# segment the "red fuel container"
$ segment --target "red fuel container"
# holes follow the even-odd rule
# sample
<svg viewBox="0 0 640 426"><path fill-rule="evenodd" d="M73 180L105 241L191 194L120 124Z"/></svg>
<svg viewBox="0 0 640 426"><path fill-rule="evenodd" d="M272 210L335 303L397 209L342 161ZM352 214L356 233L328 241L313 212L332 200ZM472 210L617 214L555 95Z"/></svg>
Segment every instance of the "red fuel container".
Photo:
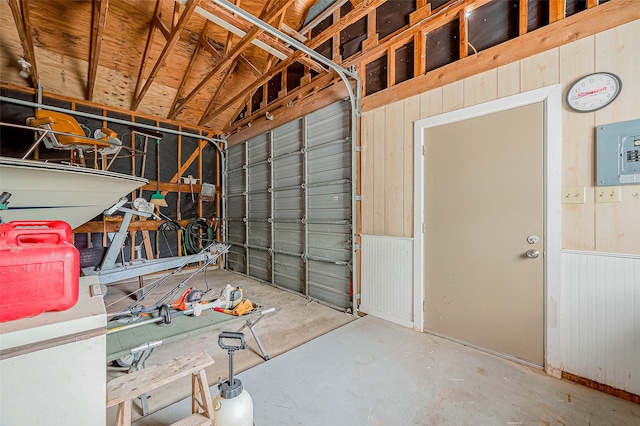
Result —
<svg viewBox="0 0 640 426"><path fill-rule="evenodd" d="M65 221L13 221L5 224L0 224L0 322L8 321L37 315L49 311L59 311L69 309L77 303L79 291L79 252L72 243L72 230Z"/></svg>

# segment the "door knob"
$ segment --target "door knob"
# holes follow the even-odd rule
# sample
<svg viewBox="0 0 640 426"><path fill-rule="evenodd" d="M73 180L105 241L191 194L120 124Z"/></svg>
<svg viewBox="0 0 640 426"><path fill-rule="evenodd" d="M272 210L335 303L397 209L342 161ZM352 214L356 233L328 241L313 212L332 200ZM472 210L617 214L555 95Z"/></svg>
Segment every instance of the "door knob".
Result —
<svg viewBox="0 0 640 426"><path fill-rule="evenodd" d="M530 258L534 259L539 257L539 251L534 249L529 249L531 250L527 250L526 255L529 259Z"/></svg>

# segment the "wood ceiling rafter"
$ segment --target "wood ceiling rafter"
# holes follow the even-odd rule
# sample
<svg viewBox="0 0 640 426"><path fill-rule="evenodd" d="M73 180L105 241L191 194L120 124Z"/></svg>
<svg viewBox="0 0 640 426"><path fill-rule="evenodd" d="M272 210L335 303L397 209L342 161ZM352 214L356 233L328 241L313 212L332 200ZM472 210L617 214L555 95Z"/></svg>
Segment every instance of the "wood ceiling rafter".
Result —
<svg viewBox="0 0 640 426"><path fill-rule="evenodd" d="M525 35L528 30L528 0L519 0L519 35Z"/></svg>
<svg viewBox="0 0 640 426"><path fill-rule="evenodd" d="M152 22L152 25L155 25L156 29L158 29L166 41L168 41L171 35L171 29L170 29L160 20L158 15L155 15Z"/></svg>
<svg viewBox="0 0 640 426"><path fill-rule="evenodd" d="M334 23L314 39L310 39L305 45L311 49L315 49L323 43L339 34L339 32L369 13L369 8L375 8L387 0L369 0L360 2L354 9L340 19L334 19ZM276 68L269 70L269 73L260 78L242 90L234 97L221 106L207 115L202 117L200 121L200 125L204 125L213 117L236 104L245 96L247 92L251 94L258 88L267 82L271 77L299 59L302 55L300 51L295 51L289 58L279 63ZM246 103L250 102L251 96L247 96L248 100L238 107L234 119L244 108ZM339 17L339 7L335 8L331 7L331 13ZM341 5L349 0L336 2ZM310 32L311 23L307 26ZM317 63L309 58L308 59L317 65Z"/></svg>
<svg viewBox="0 0 640 426"><path fill-rule="evenodd" d="M208 115L215 106L215 102L218 100L221 90L225 85L230 77L233 73L234 69L238 66L238 58L233 61L233 62L224 72L224 74L214 94L203 112L200 120L198 125L200 126L201 120Z"/></svg>
<svg viewBox="0 0 640 426"><path fill-rule="evenodd" d="M251 30L253 26L249 24L241 18L231 13L227 10L213 3L208 3L208 2L200 6L206 11L216 16L237 28L246 33ZM262 32L255 38L286 56L289 56L295 51L267 33ZM315 71L320 72L325 71L316 62L309 58L304 57L299 60L306 65L312 67ZM259 17L264 21L270 23L265 18Z"/></svg>
<svg viewBox="0 0 640 426"><path fill-rule="evenodd" d="M419 21L416 21L406 29L398 34L387 39L368 50L354 56L343 62L344 66L357 65L364 83L365 77L363 68L366 64L384 55L393 46L401 46L415 39L417 34L430 32L445 25L458 18L462 17L466 23L465 11L476 9L488 3L493 0L462 0L456 3L448 3L434 11ZM425 43L424 37L419 37L418 40L421 44ZM418 52L424 46L413 46ZM418 74L426 73L425 69L420 69Z"/></svg>
<svg viewBox="0 0 640 426"><path fill-rule="evenodd" d="M323 76L319 76L315 80L292 91L285 96L268 105L269 111L274 111L290 104L292 107L294 103L307 97L333 84L340 84L341 79L336 73L332 71ZM230 125L225 131L227 133L232 133L247 125L259 117L263 116L267 107L263 107L258 110L253 112L246 117Z"/></svg>
<svg viewBox="0 0 640 426"><path fill-rule="evenodd" d="M252 27L242 38L228 53L224 55L220 61L190 93L176 107L172 109L168 115L168 119L174 119L178 114L198 93L212 79L217 76L232 64L235 60L257 36L264 32L259 27ZM294 0L283 0L271 9L267 11L266 5L259 17L267 23L285 11L291 4Z"/></svg>
<svg viewBox="0 0 640 426"><path fill-rule="evenodd" d="M101 46L103 37L101 37L106 26L109 0L94 0L92 8L92 21L91 38L88 77L86 99L90 101L93 100L93 94L99 61Z"/></svg>
<svg viewBox="0 0 640 426"><path fill-rule="evenodd" d="M279 63L266 74L265 74L260 78L253 82L243 89L235 96L224 104L206 116L201 119L201 123L206 123L213 117L231 107L243 98L247 92L251 93L256 89L266 83L271 77L287 67L287 66L296 61L298 57L302 55L302 51L296 51L293 56L286 60Z"/></svg>
<svg viewBox="0 0 640 426"><path fill-rule="evenodd" d="M327 28L320 34L313 38L307 43L307 47L313 50L317 48L326 41L333 38L350 25L357 21L368 14L371 8L376 8L387 0L368 0L362 2L346 15L339 19L334 19L334 23ZM339 17L339 9L333 12Z"/></svg>
<svg viewBox="0 0 640 426"><path fill-rule="evenodd" d="M17 0L7 0L13 16L20 39L23 51L24 58L30 65L30 71L32 87L36 87L39 80L39 76L37 68L30 21L28 2L27 0L20 2Z"/></svg>
<svg viewBox="0 0 640 426"><path fill-rule="evenodd" d="M168 115L167 119L174 119L178 114L202 89L206 85L215 77L229 67L236 57L240 55L258 32L262 30L256 27L248 32L234 47L231 51L222 57L220 61L190 93L177 105L172 109Z"/></svg>
<svg viewBox="0 0 640 426"><path fill-rule="evenodd" d="M334 11L339 10L343 5L350 0L339 0L332 4L326 9L320 13L311 21L300 29L300 33L304 34L310 31L326 18L334 13Z"/></svg>
<svg viewBox="0 0 640 426"><path fill-rule="evenodd" d="M138 75L135 88L134 90L132 102L135 98L136 94L139 93L139 90L142 83L144 73L146 69L147 62L146 61L148 57L152 47L155 36L155 30L157 27L155 23L158 18L160 11L161 4L161 0L156 0L156 5L153 13L153 17L150 23L149 28L149 32Z"/></svg>
<svg viewBox="0 0 640 426"><path fill-rule="evenodd" d="M132 104L132 109L136 110L140 104L144 96L150 87L167 58L179 40L180 34L185 27L189 19L199 4L201 0L189 0L186 6L181 14L177 24L172 29L170 36L146 81L140 92L134 93L134 98ZM142 78L142 72L139 77ZM142 59L145 61L146 57Z"/></svg>
<svg viewBox="0 0 640 426"><path fill-rule="evenodd" d="M219 53L211 46L211 51L207 50L205 46L210 46L210 45L206 40L206 35L208 31L211 24L209 21L206 21L204 26L199 36L198 43L191 57L188 65L183 76L180 84L176 92L176 95L172 104L171 109L175 108L180 100L182 92L184 88L198 56L201 50L206 50L215 56L220 57Z"/></svg>

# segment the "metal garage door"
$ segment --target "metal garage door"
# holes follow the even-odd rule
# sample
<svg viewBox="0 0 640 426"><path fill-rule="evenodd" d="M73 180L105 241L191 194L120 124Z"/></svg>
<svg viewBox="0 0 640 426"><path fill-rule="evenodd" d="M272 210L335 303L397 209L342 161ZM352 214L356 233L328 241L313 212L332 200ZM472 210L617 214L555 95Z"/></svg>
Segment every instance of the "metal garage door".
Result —
<svg viewBox="0 0 640 426"><path fill-rule="evenodd" d="M342 309L351 308L352 234L352 171L351 114L349 102L343 101L334 104L227 149L225 204L226 205L225 236L232 247L227 259L227 268L274 284Z"/></svg>

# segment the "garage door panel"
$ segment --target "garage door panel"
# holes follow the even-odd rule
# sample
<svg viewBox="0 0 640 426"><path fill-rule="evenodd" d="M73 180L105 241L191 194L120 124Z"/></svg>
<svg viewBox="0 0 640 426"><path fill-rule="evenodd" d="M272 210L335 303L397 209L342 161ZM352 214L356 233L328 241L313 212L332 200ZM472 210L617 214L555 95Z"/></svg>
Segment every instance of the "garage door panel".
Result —
<svg viewBox="0 0 640 426"><path fill-rule="evenodd" d="M309 260L309 297L316 299L321 300L333 306L350 306L350 282L351 272L349 267L345 265L338 265L325 262L321 262Z"/></svg>
<svg viewBox="0 0 640 426"><path fill-rule="evenodd" d="M273 195L274 201L274 211L273 218L279 220L301 220L303 215L304 207L304 195L301 189L292 189L290 190L274 191Z"/></svg>
<svg viewBox="0 0 640 426"><path fill-rule="evenodd" d="M280 286L296 292L303 293L305 292L304 283L305 267L303 259L300 257L285 255L276 253L274 256L274 278L276 283Z"/></svg>
<svg viewBox="0 0 640 426"><path fill-rule="evenodd" d="M270 217L270 199L269 194L265 192L266 193L253 193L248 195L248 213L247 217L251 220L256 220L260 219L265 220Z"/></svg>
<svg viewBox="0 0 640 426"><path fill-rule="evenodd" d="M298 119L283 125L273 130L273 136L277 143L273 144L272 151L273 157L277 158L283 155L301 150L303 146L303 119Z"/></svg>
<svg viewBox="0 0 640 426"><path fill-rule="evenodd" d="M302 157L299 153L295 155L290 155L272 160L274 183L273 188L282 188L294 186L300 186L303 182L303 168Z"/></svg>
<svg viewBox="0 0 640 426"><path fill-rule="evenodd" d="M308 255L325 259L330 259L347 263L350 259L350 244L351 234L350 225L344 224L309 224L309 230Z"/></svg>
<svg viewBox="0 0 640 426"><path fill-rule="evenodd" d="M248 260L249 268L247 274L253 277L269 282L271 281L271 257L268 251L264 250L250 248L247 249L248 255Z"/></svg>
<svg viewBox="0 0 640 426"><path fill-rule="evenodd" d="M248 245L258 247L264 248L266 249L270 247L271 232L269 223L265 221L263 222L256 222L248 221Z"/></svg>
<svg viewBox="0 0 640 426"><path fill-rule="evenodd" d="M343 101L327 107L230 148L233 159L227 163L228 185L225 199L229 221L227 238L237 245L247 245L246 254L238 248L231 257L230 268L241 269L243 260L246 274L341 308L351 307L352 301L350 294L352 245L351 123L350 102ZM232 226L240 227L245 231L231 230Z"/></svg>
<svg viewBox="0 0 640 426"><path fill-rule="evenodd" d="M304 251L304 233L305 233L303 224L299 222L297 223L274 223L274 236L275 234L273 245L274 250L297 254L299 258Z"/></svg>
<svg viewBox="0 0 640 426"><path fill-rule="evenodd" d="M227 268L233 271L242 273L246 273L246 253L244 248L232 245L227 255Z"/></svg>

